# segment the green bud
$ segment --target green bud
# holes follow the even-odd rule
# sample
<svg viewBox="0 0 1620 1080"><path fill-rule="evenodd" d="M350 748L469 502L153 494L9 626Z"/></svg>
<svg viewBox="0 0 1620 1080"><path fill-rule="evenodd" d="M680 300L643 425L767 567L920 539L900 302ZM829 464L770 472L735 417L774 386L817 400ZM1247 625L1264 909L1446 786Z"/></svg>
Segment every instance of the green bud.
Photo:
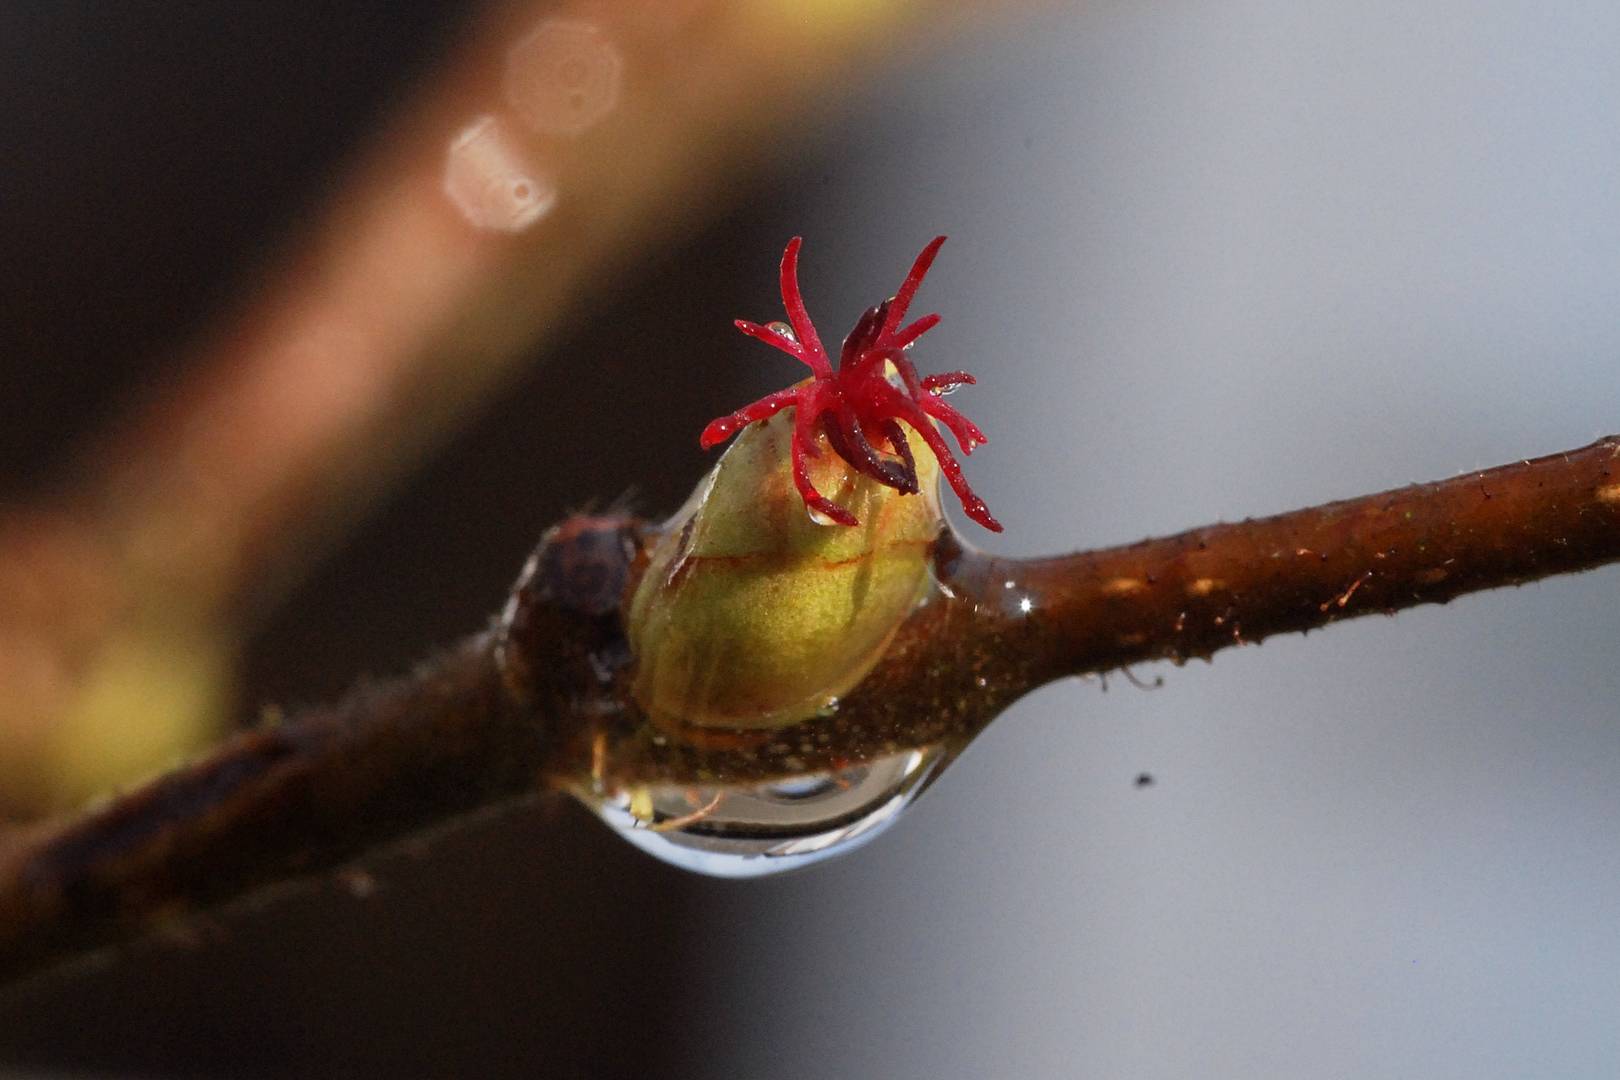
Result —
<svg viewBox="0 0 1620 1080"><path fill-rule="evenodd" d="M790 724L812 716L855 686L875 664L898 627L914 611L930 585L930 549L944 525L938 498L939 465L928 451L914 454L919 493L907 496L851 469L818 437L819 455L807 462L814 485L859 518L858 526L822 525L812 518L793 482L790 449L794 412L788 410L746 428L666 529L634 594L629 612L629 637L638 664L632 693L653 720L717 729L765 729Z"/></svg>

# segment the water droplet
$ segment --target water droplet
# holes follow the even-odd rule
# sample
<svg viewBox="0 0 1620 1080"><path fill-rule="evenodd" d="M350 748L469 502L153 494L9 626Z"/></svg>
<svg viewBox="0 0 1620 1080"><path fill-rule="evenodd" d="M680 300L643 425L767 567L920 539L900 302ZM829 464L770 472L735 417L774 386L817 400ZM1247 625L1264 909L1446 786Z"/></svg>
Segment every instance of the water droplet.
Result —
<svg viewBox="0 0 1620 1080"><path fill-rule="evenodd" d="M505 73L505 90L508 101L534 131L547 134L578 135L601 121L616 108L621 92L623 61L619 48L599 26L589 23L550 18L509 50Z"/></svg>
<svg viewBox="0 0 1620 1080"><path fill-rule="evenodd" d="M840 523L813 507L806 506L806 511L810 519L818 525L825 526L836 526Z"/></svg>
<svg viewBox="0 0 1620 1080"><path fill-rule="evenodd" d="M517 150L494 117L482 116L458 133L449 146L442 186L446 196L468 222L478 228L515 233L526 229L550 211L556 201L555 187L526 168Z"/></svg>
<svg viewBox="0 0 1620 1080"><path fill-rule="evenodd" d="M793 342L797 342L797 338L790 324L782 321L774 321L767 324L766 328Z"/></svg>
<svg viewBox="0 0 1620 1080"><path fill-rule="evenodd" d="M732 878L761 876L809 865L831 855L855 849L891 825L939 772L950 756L939 747L902 751L838 770L815 772L758 783L733 785L645 785L598 799L581 792L581 799L624 838L663 861L703 874Z"/></svg>

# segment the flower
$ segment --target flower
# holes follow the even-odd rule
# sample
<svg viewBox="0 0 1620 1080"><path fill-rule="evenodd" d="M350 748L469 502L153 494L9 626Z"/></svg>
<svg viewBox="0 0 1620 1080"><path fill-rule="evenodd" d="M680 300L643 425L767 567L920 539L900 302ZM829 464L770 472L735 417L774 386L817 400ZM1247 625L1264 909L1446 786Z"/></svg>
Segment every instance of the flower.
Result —
<svg viewBox="0 0 1620 1080"><path fill-rule="evenodd" d="M918 493L916 466L902 423L914 430L928 446L968 516L988 530L1003 531L983 500L971 490L956 459L934 421L951 431L965 456L988 440L978 427L942 399L943 393L976 380L964 370L920 376L906 353L912 344L940 321L939 314L928 314L901 328L912 299L946 238L940 235L923 248L895 295L863 313L844 342L835 370L805 308L797 278L797 260L802 238L794 237L783 252L779 286L790 325L735 321L739 330L794 357L809 367L813 377L764 397L707 425L699 440L705 449L724 441L751 423L764 420L791 406L796 409L790 448L794 484L808 509L825 519L848 527L859 523L849 510L819 493L809 476L808 459L820 457L819 436L855 471L908 495ZM892 455L881 452L875 444L886 444Z"/></svg>

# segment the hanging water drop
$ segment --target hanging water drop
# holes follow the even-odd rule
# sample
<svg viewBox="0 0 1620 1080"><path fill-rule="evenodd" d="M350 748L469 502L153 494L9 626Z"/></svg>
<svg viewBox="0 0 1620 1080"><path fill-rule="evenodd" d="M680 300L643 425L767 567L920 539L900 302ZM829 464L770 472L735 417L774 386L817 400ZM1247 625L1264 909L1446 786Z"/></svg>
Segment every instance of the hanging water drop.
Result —
<svg viewBox="0 0 1620 1080"><path fill-rule="evenodd" d="M580 792L581 799L625 839L658 858L691 871L727 878L756 877L806 866L834 854L852 850L885 830L939 773L950 756L939 746L897 752L865 763L758 783L703 785L672 784L646 785L602 797Z"/></svg>

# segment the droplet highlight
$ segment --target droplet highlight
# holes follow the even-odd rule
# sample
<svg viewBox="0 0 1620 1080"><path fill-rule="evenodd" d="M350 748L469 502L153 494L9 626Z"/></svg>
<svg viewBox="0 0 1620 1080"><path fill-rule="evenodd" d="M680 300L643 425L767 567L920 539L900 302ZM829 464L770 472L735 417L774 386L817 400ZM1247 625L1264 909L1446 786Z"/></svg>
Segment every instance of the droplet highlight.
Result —
<svg viewBox="0 0 1620 1080"><path fill-rule="evenodd" d="M902 751L837 770L812 772L761 783L732 785L653 784L605 794L581 793L581 799L626 840L661 860L700 874L730 878L758 877L811 865L829 856L853 850L886 830L941 771L950 756L940 747L929 747Z"/></svg>
<svg viewBox="0 0 1620 1080"><path fill-rule="evenodd" d="M468 222L479 229L516 233L531 227L554 207L558 193L550 182L529 169L495 117L486 115L475 120L453 138L448 148L443 183L444 194Z"/></svg>
<svg viewBox="0 0 1620 1080"><path fill-rule="evenodd" d="M587 22L554 19L545 21L508 51L504 87L508 102L530 128L540 134L579 135L599 123L617 107L621 93L624 63L618 46L597 25Z"/></svg>

